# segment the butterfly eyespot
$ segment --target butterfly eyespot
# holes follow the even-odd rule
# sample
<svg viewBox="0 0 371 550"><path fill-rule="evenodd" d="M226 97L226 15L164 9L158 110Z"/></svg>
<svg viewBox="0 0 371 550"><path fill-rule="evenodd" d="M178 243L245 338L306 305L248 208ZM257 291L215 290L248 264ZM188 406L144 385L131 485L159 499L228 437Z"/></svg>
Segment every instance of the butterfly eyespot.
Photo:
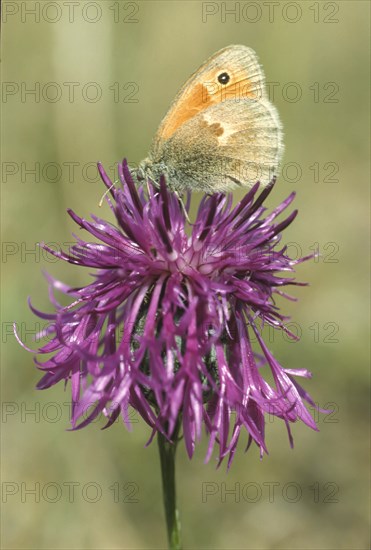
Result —
<svg viewBox="0 0 371 550"><path fill-rule="evenodd" d="M230 77L228 73L226 72L222 72L218 77L218 82L221 84L225 85L230 81Z"/></svg>

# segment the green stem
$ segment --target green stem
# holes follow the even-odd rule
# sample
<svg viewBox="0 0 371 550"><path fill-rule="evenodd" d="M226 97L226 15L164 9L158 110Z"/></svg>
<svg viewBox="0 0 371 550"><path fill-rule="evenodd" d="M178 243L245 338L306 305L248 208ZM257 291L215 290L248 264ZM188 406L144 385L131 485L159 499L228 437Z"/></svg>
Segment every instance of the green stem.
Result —
<svg viewBox="0 0 371 550"><path fill-rule="evenodd" d="M174 443L170 443L159 431L158 436L158 442L160 457L162 477L163 496L168 536L168 542L169 550L182 550L181 540L179 514L177 509L176 502L175 466L175 459L179 427L178 423L172 436Z"/></svg>

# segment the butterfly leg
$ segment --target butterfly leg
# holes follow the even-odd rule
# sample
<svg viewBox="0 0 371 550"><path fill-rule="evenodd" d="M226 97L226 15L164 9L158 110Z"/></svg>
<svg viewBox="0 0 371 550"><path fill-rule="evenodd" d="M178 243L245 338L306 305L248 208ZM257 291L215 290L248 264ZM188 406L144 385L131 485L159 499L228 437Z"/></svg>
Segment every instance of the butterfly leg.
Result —
<svg viewBox="0 0 371 550"><path fill-rule="evenodd" d="M191 223L188 213L182 198L178 191L174 190L173 191L177 198L183 211L185 217L188 223Z"/></svg>

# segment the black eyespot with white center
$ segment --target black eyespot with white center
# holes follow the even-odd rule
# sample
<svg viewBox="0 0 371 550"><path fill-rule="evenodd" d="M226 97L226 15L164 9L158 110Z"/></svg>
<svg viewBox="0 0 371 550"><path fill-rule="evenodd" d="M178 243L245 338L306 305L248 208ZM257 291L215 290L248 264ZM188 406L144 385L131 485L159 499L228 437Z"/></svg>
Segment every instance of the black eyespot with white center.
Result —
<svg viewBox="0 0 371 550"><path fill-rule="evenodd" d="M222 72L224 73L219 74L218 78L218 82L223 85L226 85L230 80L230 75L226 72Z"/></svg>

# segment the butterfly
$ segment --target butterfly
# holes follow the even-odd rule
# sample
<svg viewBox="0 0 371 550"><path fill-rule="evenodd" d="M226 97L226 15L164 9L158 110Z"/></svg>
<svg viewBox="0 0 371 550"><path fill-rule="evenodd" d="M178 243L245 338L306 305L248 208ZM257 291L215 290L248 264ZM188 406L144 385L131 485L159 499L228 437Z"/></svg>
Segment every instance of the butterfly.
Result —
<svg viewBox="0 0 371 550"><path fill-rule="evenodd" d="M139 164L137 175L139 180L148 178L157 183L163 173L170 188L181 194L186 189L208 192L227 192L239 187L250 187L259 181L263 187L269 184L278 171L283 152L283 136L281 123L276 109L269 99L265 84L265 77L256 54L251 48L241 45L231 45L217 52L192 74L177 94L169 110L163 119L155 135L148 157Z"/></svg>

